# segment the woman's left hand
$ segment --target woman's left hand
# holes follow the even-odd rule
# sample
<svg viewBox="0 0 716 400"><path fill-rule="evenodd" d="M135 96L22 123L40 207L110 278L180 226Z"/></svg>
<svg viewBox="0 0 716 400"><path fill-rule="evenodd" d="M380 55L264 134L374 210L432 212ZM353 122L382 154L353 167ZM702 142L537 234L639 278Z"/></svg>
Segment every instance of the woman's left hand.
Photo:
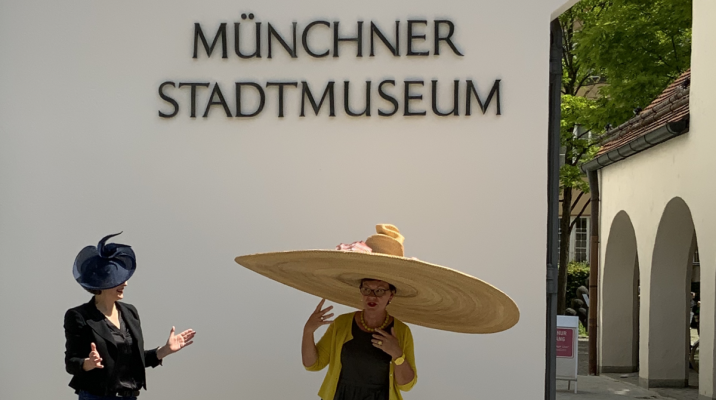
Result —
<svg viewBox="0 0 716 400"><path fill-rule="evenodd" d="M391 333L388 333L382 330L377 329L375 334L373 334L373 346L378 348L382 350L389 355L395 360L403 355L403 351L395 334L394 328L391 328Z"/></svg>
<svg viewBox="0 0 716 400"><path fill-rule="evenodd" d="M189 345L193 343L193 339L196 333L193 329L189 329L184 331L177 335L175 335L175 327L172 327L170 334L165 347L169 349L172 353L176 352Z"/></svg>

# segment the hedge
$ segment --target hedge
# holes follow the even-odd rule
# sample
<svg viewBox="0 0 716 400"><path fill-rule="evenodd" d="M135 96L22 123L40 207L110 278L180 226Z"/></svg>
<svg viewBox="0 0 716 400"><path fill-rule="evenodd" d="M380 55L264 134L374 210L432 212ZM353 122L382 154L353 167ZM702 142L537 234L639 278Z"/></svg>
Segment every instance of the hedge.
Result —
<svg viewBox="0 0 716 400"><path fill-rule="evenodd" d="M589 277L590 268L588 263L584 262L577 262L573 261L568 264L567 275L568 273L567 282L567 290L566 295L567 303L567 307L571 309L571 300L577 298L576 291L580 286L584 286L588 289L589 287L587 282L586 282ZM583 300L581 297L579 300Z"/></svg>

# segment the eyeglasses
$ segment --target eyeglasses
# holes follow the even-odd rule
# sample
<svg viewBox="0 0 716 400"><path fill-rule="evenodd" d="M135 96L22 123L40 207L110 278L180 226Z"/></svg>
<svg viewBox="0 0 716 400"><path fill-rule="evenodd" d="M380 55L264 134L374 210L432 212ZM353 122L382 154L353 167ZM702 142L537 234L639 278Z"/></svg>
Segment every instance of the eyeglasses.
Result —
<svg viewBox="0 0 716 400"><path fill-rule="evenodd" d="M376 297L382 297L391 290L382 288L375 289L371 289L367 287L363 286L364 287L360 287L361 294L365 296L370 296L372 295Z"/></svg>

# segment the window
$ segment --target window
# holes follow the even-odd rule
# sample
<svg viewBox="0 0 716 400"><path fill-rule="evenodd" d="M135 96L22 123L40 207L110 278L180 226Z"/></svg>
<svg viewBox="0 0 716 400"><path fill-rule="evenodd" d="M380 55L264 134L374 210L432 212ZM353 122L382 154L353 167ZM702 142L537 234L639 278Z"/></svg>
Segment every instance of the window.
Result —
<svg viewBox="0 0 716 400"><path fill-rule="evenodd" d="M698 250L698 248L697 248L694 253L693 260L693 265L700 265L700 260Z"/></svg>
<svg viewBox="0 0 716 400"><path fill-rule="evenodd" d="M580 217L575 223L573 218L574 226L571 233L569 261L585 262L589 262L590 257L589 242L589 234L590 217ZM561 235L561 226L558 235L558 255L559 253L559 247Z"/></svg>
<svg viewBox="0 0 716 400"><path fill-rule="evenodd" d="M579 262L585 262L589 260L588 241L589 234L588 229L588 218L584 217L580 217L576 222L573 231L573 243L574 253L573 260Z"/></svg>

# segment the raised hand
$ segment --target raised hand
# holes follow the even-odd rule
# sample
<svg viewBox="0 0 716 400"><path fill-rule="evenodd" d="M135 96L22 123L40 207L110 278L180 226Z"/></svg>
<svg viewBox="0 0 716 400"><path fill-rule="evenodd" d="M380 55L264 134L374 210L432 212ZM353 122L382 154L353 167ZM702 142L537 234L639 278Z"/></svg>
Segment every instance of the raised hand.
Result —
<svg viewBox="0 0 716 400"><path fill-rule="evenodd" d="M88 357L84 360L83 367L84 371L89 371L96 368L105 368L102 364L102 359L97 351L96 346L93 341L91 344L91 350Z"/></svg>
<svg viewBox="0 0 716 400"><path fill-rule="evenodd" d="M170 332L170 334L165 346L172 353L174 353L189 345L193 344L193 339L196 333L196 332L191 329L186 330L175 336L175 327L173 326Z"/></svg>
<svg viewBox="0 0 716 400"><path fill-rule="evenodd" d="M391 333L388 333L382 330L377 329L375 334L373 334L373 338L372 340L373 346L378 348L382 350L389 355L395 360L403 355L403 351L395 334L394 328L391 328Z"/></svg>
<svg viewBox="0 0 716 400"><path fill-rule="evenodd" d="M324 309L321 309L326 299L322 299L314 311L309 318L304 327L304 331L312 334L321 326L329 324L333 322L333 320L328 319L333 316L333 313L325 315L334 307L330 306Z"/></svg>

